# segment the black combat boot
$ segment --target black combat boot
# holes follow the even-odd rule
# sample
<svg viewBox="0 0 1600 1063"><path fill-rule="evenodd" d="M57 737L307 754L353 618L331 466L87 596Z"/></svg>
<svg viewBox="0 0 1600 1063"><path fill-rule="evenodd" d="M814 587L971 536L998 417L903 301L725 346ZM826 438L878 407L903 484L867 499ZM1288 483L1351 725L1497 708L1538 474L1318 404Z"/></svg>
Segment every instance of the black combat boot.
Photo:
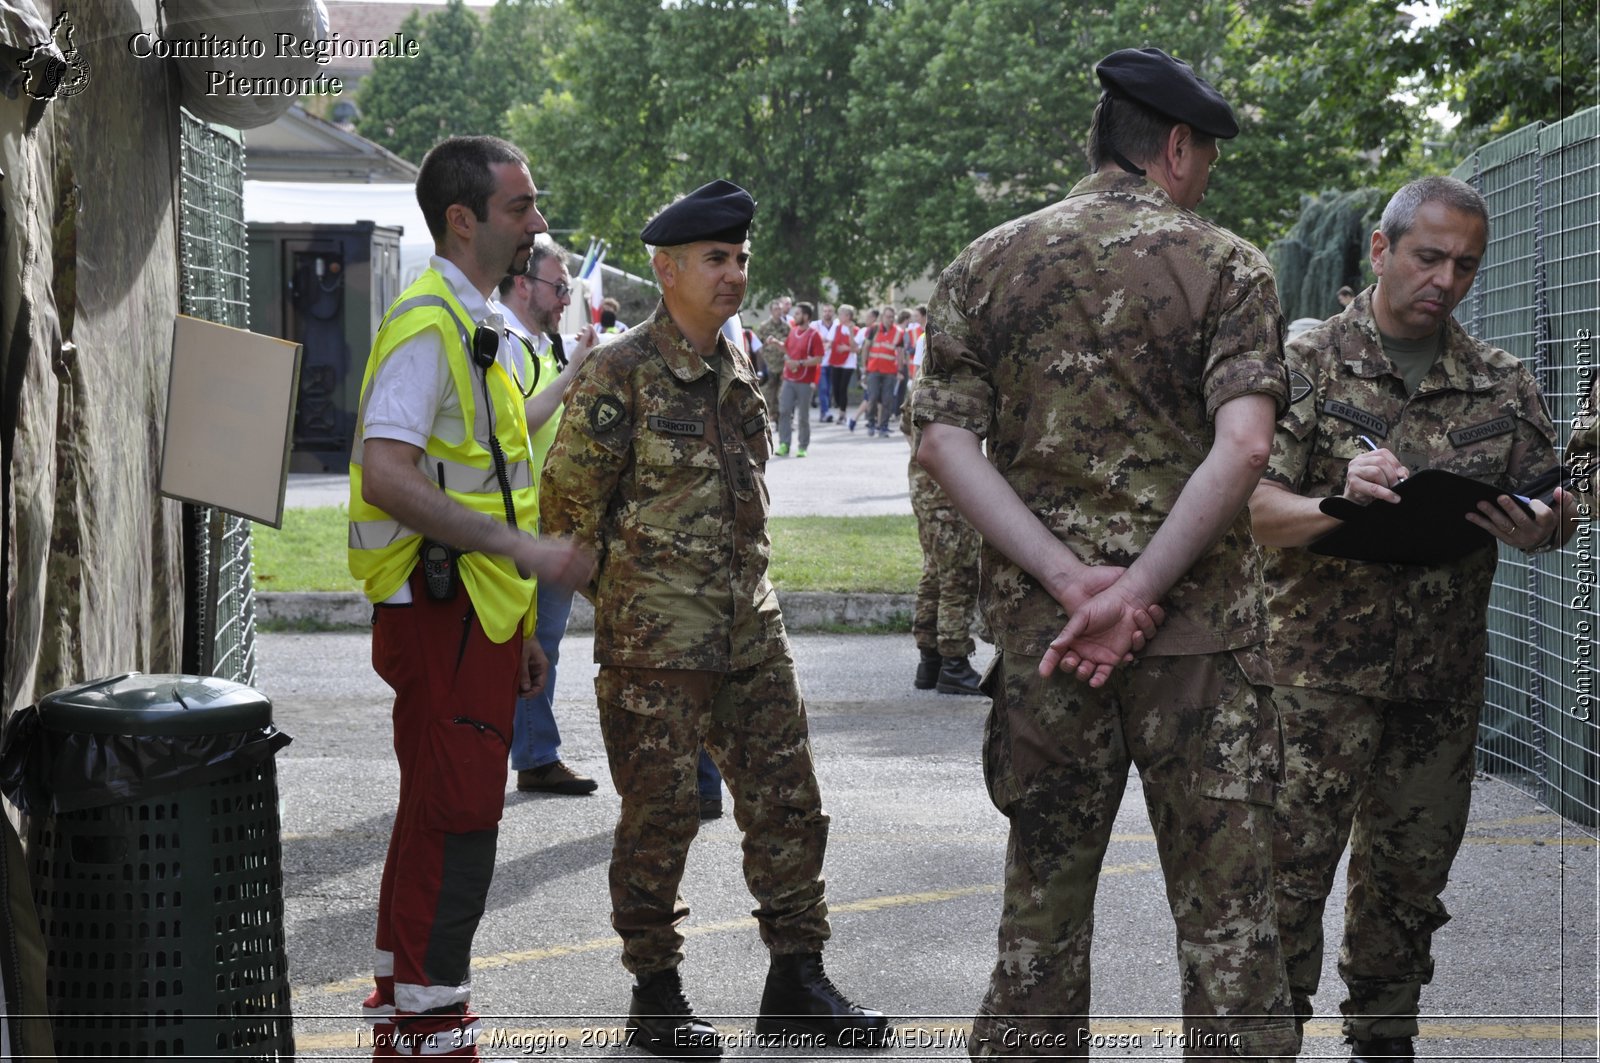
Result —
<svg viewBox="0 0 1600 1063"><path fill-rule="evenodd" d="M969 695L981 695L980 685L981 677L971 666L966 655L957 657L943 657L935 688L939 693Z"/></svg>
<svg viewBox="0 0 1600 1063"><path fill-rule="evenodd" d="M921 690L934 689L942 664L942 658L936 649L919 648L920 658L914 681L914 687Z"/></svg>
<svg viewBox="0 0 1600 1063"><path fill-rule="evenodd" d="M877 1048L884 1044L888 1024L884 1013L862 1008L845 997L833 984L824 971L820 952L773 956L761 1002L755 1033L768 1037L781 1037L786 1047L833 1045L845 1048Z"/></svg>
<svg viewBox="0 0 1600 1063"><path fill-rule="evenodd" d="M1351 1063L1377 1063L1384 1061L1414 1061L1413 1039L1407 1037L1392 1038L1352 1039L1352 1048Z"/></svg>
<svg viewBox="0 0 1600 1063"><path fill-rule="evenodd" d="M632 990L632 1001L626 1028L632 1044L649 1053L675 1060L721 1059L721 1043L713 1026L695 1016L684 994L678 969L674 967L639 978Z"/></svg>

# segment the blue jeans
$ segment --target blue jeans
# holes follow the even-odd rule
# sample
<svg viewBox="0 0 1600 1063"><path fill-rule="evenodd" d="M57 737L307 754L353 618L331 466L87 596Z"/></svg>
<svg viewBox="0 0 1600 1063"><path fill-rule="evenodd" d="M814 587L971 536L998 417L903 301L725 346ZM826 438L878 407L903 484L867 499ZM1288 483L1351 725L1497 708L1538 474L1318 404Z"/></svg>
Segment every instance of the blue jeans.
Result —
<svg viewBox="0 0 1600 1063"><path fill-rule="evenodd" d="M511 768L518 771L542 767L559 759L560 735L553 713L553 704L559 648L572 610L573 596L571 591L540 583L537 589L537 618L535 636L549 663L544 688L535 697L517 699L511 748Z"/></svg>
<svg viewBox="0 0 1600 1063"><path fill-rule="evenodd" d="M716 766L703 747L699 753L697 771L698 795L703 798L721 798L722 777Z"/></svg>
<svg viewBox="0 0 1600 1063"><path fill-rule="evenodd" d="M832 406L831 399L831 373L829 367L823 366L820 371L817 391L819 414L819 420L824 419L829 415Z"/></svg>

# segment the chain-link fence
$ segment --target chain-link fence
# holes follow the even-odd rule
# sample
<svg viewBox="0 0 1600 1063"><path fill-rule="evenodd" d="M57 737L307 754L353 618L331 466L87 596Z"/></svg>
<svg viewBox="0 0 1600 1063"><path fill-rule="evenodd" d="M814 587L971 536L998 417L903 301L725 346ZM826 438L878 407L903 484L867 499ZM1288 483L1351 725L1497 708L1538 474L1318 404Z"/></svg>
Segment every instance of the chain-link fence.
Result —
<svg viewBox="0 0 1600 1063"><path fill-rule="evenodd" d="M237 136L193 118L182 112L182 131L180 252L182 313L238 328L248 328L246 224L243 215L244 146ZM250 548L250 522L211 507L185 504L186 599L184 669L188 673L214 675L249 685L255 684L254 587Z"/></svg>
<svg viewBox="0 0 1600 1063"><path fill-rule="evenodd" d="M1594 386L1596 358L1593 335L1600 322L1600 109L1591 109L1553 125L1528 127L1479 148L1455 173L1485 194L1491 212L1491 239L1473 294L1456 312L1469 332L1519 357L1535 371L1564 447L1569 427ZM1572 821L1600 827L1600 705L1596 702L1597 554L1597 526L1588 521L1563 552L1530 556L1503 549L1490 606L1488 678L1479 747L1479 768L1512 781Z"/></svg>

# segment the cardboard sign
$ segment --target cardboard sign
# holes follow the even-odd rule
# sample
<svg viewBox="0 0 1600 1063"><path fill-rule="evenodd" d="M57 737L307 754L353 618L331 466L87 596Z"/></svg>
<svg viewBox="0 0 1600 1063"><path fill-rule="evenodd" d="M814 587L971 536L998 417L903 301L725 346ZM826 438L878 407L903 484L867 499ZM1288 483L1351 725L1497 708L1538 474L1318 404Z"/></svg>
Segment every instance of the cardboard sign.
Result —
<svg viewBox="0 0 1600 1063"><path fill-rule="evenodd" d="M211 506L276 528L281 527L302 349L299 344L182 315L176 318L159 490L167 497Z"/></svg>

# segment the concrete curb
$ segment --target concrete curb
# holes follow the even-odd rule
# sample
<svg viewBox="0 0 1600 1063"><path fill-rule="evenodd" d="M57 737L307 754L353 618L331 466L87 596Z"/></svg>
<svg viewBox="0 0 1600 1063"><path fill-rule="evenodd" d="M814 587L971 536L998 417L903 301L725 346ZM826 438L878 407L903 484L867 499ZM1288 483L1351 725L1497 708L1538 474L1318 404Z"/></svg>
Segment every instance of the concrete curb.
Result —
<svg viewBox="0 0 1600 1063"><path fill-rule="evenodd" d="M788 631L810 631L835 627L877 627L897 623L907 627L915 606L915 595L882 593L779 592L780 603ZM372 609L363 594L354 592L258 592L255 596L257 623L280 628L308 627L329 630L370 627ZM593 614L591 604L580 596L575 599L568 630L585 634L593 632Z"/></svg>

